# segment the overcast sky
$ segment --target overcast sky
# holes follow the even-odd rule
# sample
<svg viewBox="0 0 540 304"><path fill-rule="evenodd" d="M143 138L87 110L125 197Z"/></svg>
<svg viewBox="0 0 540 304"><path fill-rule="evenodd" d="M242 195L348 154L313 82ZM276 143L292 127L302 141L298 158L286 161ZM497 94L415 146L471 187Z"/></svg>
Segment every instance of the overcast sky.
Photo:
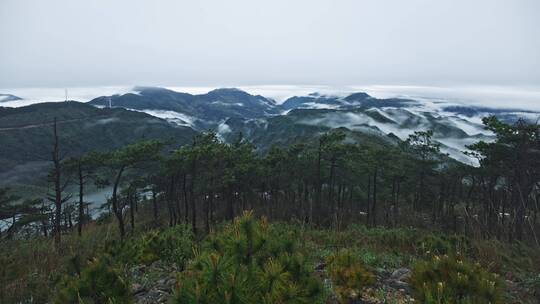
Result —
<svg viewBox="0 0 540 304"><path fill-rule="evenodd" d="M268 84L290 84L358 85L381 84L430 85L512 85L533 86L540 85L540 0L532 0L225 0L168 1L108 0L76 1L72 0L0 0L0 88L47 86L144 85L187 86L234 86Z"/></svg>

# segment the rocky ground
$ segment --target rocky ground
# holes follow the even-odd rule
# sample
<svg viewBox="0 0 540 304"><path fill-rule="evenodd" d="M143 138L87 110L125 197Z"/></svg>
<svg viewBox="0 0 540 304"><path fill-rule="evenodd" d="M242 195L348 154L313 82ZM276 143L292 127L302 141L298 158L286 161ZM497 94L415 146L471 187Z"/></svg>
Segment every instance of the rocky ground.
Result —
<svg viewBox="0 0 540 304"><path fill-rule="evenodd" d="M406 268L399 268L391 271L380 268L375 271L375 283L371 286L363 289L359 291L359 295L349 303L363 303L367 304L390 303L394 303L398 304L403 303L413 303L414 301L411 295L411 291L408 283L406 282L410 275L410 269ZM315 269L323 281L325 286L328 290L332 290L332 282L326 276L324 264L319 264ZM332 292L328 299L327 303L331 304L338 303L337 297Z"/></svg>
<svg viewBox="0 0 540 304"><path fill-rule="evenodd" d="M175 287L176 281L176 274L178 270L174 265L169 265L165 264L160 261L157 261L148 266L144 265L138 265L133 267L128 270L128 274L132 281L131 287L134 298L134 302L137 304L167 303Z"/></svg>
<svg viewBox="0 0 540 304"><path fill-rule="evenodd" d="M157 261L149 265L139 265L132 267L128 270L128 275L131 279L132 283L131 287L136 304L167 303L174 290L176 283L176 267L162 263L161 261ZM367 303L371 304L382 303L413 303L414 301L410 293L410 288L406 281L410 274L410 269L406 268L401 268L391 271L380 269L376 270L375 277L377 282L372 286L361 290L357 298L353 303ZM325 266L324 262L315 266L316 274L321 277L325 287L329 290L332 290L332 282L326 277ZM338 302L336 296L331 294L328 299L327 303L332 304Z"/></svg>
<svg viewBox="0 0 540 304"><path fill-rule="evenodd" d="M168 303L176 284L176 273L180 270L174 265L170 265L160 261L156 261L150 265L137 265L127 270L127 274L132 283L131 287L136 304ZM380 268L374 270L375 276L375 283L371 286L361 290L355 300L351 300L350 303L361 304L368 304L391 303L399 304L406 303L415 303L410 287L407 281L410 276L411 270L407 268L399 268L391 270ZM509 298L507 303L523 303L522 300L527 299L527 303L540 303L540 298L535 299L535 295L530 295L526 288L515 282L511 273L507 273L505 283ZM326 289L332 291L332 283L327 277L325 267L325 263L320 263L315 266L315 272L321 279ZM330 292L327 303L332 304L338 303L337 297Z"/></svg>

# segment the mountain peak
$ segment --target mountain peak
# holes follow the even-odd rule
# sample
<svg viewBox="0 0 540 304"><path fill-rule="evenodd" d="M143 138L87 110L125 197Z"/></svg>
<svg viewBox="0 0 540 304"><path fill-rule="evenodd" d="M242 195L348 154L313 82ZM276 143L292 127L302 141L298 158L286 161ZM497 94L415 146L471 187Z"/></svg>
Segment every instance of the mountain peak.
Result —
<svg viewBox="0 0 540 304"><path fill-rule="evenodd" d="M230 95L235 94L250 95L250 94L240 89L236 88L218 88L208 92L207 94L223 94Z"/></svg>
<svg viewBox="0 0 540 304"><path fill-rule="evenodd" d="M364 92L356 92L358 93L353 93L346 97L344 99L348 101L359 101L364 100L369 98L373 98L370 95Z"/></svg>
<svg viewBox="0 0 540 304"><path fill-rule="evenodd" d="M153 93L158 92L176 92L162 87L144 86L136 86L131 90L138 93L151 92Z"/></svg>
<svg viewBox="0 0 540 304"><path fill-rule="evenodd" d="M6 102L11 101L20 100L23 99L19 97L11 94L4 94L0 93L0 102Z"/></svg>

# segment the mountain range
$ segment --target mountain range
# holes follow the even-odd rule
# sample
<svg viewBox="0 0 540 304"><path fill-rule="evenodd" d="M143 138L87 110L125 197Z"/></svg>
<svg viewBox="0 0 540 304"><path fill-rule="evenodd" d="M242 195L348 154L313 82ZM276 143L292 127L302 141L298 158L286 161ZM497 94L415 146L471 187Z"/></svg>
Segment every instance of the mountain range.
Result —
<svg viewBox="0 0 540 304"><path fill-rule="evenodd" d="M176 124L190 127L197 131L213 129L225 140L231 140L240 132L259 146L263 148L275 143L286 143L295 141L300 137L311 137L334 128L342 128L373 137L406 139L413 131L433 130L435 139L441 143L443 152L458 160L469 163L475 162L462 153L466 146L479 140L492 140L492 135L482 127L481 118L490 115L494 115L507 122L513 122L520 118L534 120L540 117L540 113L528 110L510 108L506 109L462 105L448 102L431 102L402 98L376 98L362 92L341 96L325 95L317 93L312 93L305 96L293 96L280 103L259 95L253 95L235 88L216 89L205 94L194 95L161 88L137 87L131 93L120 95L105 96L90 100L90 104L102 107L111 106L141 111L167 120Z"/></svg>
<svg viewBox="0 0 540 304"><path fill-rule="evenodd" d="M120 107L148 112L157 116L169 115L173 116L177 124L193 126L197 129L211 128L221 121L230 117L241 117L249 119L258 118L281 113L274 100L258 95L252 95L237 89L216 89L205 94L195 95L177 92L163 88L145 87L135 87L134 92L121 95L104 96L91 100L89 104L104 107L109 106L109 102L114 107ZM152 110L161 112L153 113Z"/></svg>
<svg viewBox="0 0 540 304"><path fill-rule="evenodd" d="M0 103L5 102L20 100L21 100L21 98L17 96L10 94L0 94Z"/></svg>
<svg viewBox="0 0 540 304"><path fill-rule="evenodd" d="M129 93L98 97L86 103L73 101L39 103L16 108L0 107L0 185L28 185L39 179L44 181L50 165L48 157L52 143L52 122L56 117L65 156L75 156L93 150L110 150L143 138L155 138L169 141L177 145L187 144L196 133L213 129L223 141L232 142L241 135L255 144L262 153L274 144L284 146L297 142L312 141L324 132L338 128L346 132L348 140L370 144L394 145L405 139L414 131L433 130L435 139L441 143L441 150L452 158L467 163L474 164L474 160L462 153L466 146L480 140L493 140L493 135L482 127L481 118L492 114L509 123L518 119L537 120L540 113L528 110L467 106L459 103L420 100L405 98L376 98L361 92L340 96L313 93L303 96L293 96L281 102L259 95L253 95L235 88L216 89L204 94L189 94L158 87L136 87ZM18 97L2 93L1 97L13 99Z"/></svg>

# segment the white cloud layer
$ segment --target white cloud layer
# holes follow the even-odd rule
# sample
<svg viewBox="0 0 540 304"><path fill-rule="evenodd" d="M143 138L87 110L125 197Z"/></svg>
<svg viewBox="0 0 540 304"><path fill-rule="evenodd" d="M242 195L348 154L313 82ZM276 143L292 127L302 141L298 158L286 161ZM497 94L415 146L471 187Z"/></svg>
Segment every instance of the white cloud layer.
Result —
<svg viewBox="0 0 540 304"><path fill-rule="evenodd" d="M439 109L443 105L470 105L503 108L511 108L540 111L540 86L515 87L511 86L436 86L371 85L363 86L359 85L355 86L289 85L253 85L237 87L252 94L274 99L278 103L282 103L288 98L294 96L306 96L311 93L317 92L323 95L344 96L356 92L365 92L377 98L403 97L423 101L423 108ZM22 98L22 100L3 102L0 105L9 107L22 106L38 102L56 102L65 100L65 88L7 88L0 89L0 93L11 94ZM96 97L117 94L134 93L132 86L100 86L96 87L67 87L68 99L86 102ZM184 92L194 94L203 94L216 88L215 87L203 86L172 86L166 88L179 92Z"/></svg>

